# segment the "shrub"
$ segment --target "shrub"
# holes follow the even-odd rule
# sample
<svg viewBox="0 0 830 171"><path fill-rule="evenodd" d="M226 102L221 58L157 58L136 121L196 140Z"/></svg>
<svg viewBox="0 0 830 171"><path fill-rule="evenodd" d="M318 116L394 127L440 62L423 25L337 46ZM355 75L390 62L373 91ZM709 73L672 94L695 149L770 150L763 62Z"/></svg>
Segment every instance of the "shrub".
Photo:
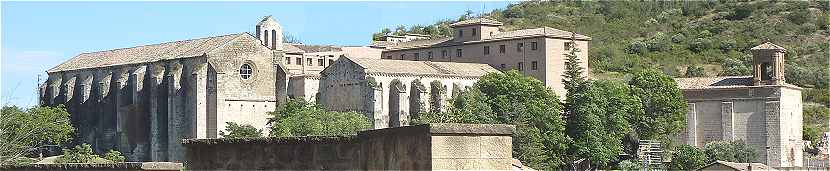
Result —
<svg viewBox="0 0 830 171"><path fill-rule="evenodd" d="M371 128L372 124L368 118L362 114L354 112L340 112L326 111L319 105L306 102L302 99L292 99L275 112L269 112L270 117L268 124L271 124L270 136L284 137L289 136L305 136L318 135L323 136L346 135L351 135L355 134L359 131Z"/></svg>
<svg viewBox="0 0 830 171"><path fill-rule="evenodd" d="M237 123L231 122L226 122L226 126L225 131L220 131L218 134L224 138L233 138L254 137L261 137L262 135L262 130L258 129L253 126L248 124L242 125L238 125Z"/></svg>
<svg viewBox="0 0 830 171"><path fill-rule="evenodd" d="M709 143L704 146L704 152L707 157L707 163L709 163L720 160L720 161L741 162L758 162L758 150L746 144L742 141L715 141Z"/></svg>
<svg viewBox="0 0 830 171"><path fill-rule="evenodd" d="M707 157L705 153L701 150L693 146L687 145L681 145L677 147L672 155L672 161L669 165L669 169L674 170L694 170L699 168L705 165L707 161Z"/></svg>
<svg viewBox="0 0 830 171"><path fill-rule="evenodd" d="M121 152L114 150L110 150L106 153L105 153L103 158L110 161L115 162L124 162L126 158L121 154Z"/></svg>
<svg viewBox="0 0 830 171"><path fill-rule="evenodd" d="M695 65L691 65L686 68L685 78L686 77L701 77L705 76L705 69L701 66Z"/></svg>

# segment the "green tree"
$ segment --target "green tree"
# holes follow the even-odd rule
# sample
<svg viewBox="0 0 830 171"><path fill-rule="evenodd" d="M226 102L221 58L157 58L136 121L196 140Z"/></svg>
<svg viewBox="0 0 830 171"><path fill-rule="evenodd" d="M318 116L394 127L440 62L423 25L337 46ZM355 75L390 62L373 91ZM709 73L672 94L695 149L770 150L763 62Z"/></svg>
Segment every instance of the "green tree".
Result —
<svg viewBox="0 0 830 171"><path fill-rule="evenodd" d="M90 145L88 144L80 144L82 145L78 145L73 148L69 149L63 149L64 154L56 160L56 163L92 163L94 159L99 158L93 151Z"/></svg>
<svg viewBox="0 0 830 171"><path fill-rule="evenodd" d="M696 147L684 144L677 147L672 154L672 161L668 167L671 170L693 170L698 169L702 167L706 164L707 160L707 156L704 151Z"/></svg>
<svg viewBox="0 0 830 171"><path fill-rule="evenodd" d="M585 77L584 70L581 65L581 62L577 56L580 51L579 49L574 47L569 52L565 54L566 59L565 62L565 70L563 74L563 80L564 87L567 91L566 96L568 98L572 97L574 92L577 92L584 88L588 81Z"/></svg>
<svg viewBox="0 0 830 171"><path fill-rule="evenodd" d="M226 122L226 126L225 131L220 131L218 134L224 138L234 138L255 137L261 137L262 135L262 130L258 129L253 126L248 124L242 125L232 122Z"/></svg>
<svg viewBox="0 0 830 171"><path fill-rule="evenodd" d="M365 130L371 128L372 124L368 118L362 114L354 112L339 112L327 111L317 104L309 103L301 99L292 99L275 112L269 112L270 117L268 124L271 125L270 136L284 137L289 136L336 135L351 135L355 134L359 131Z"/></svg>
<svg viewBox="0 0 830 171"><path fill-rule="evenodd" d="M642 166L637 160L625 160L618 163L618 169L624 171L637 171L641 170Z"/></svg>
<svg viewBox="0 0 830 171"><path fill-rule="evenodd" d="M705 74L705 70L702 66L696 65L691 65L686 68L685 78L686 77L701 77L706 76Z"/></svg>
<svg viewBox="0 0 830 171"><path fill-rule="evenodd" d="M734 76L749 75L751 71L751 69L741 61L737 59L730 58L726 58L723 63L722 66L723 70L721 74L719 75L726 76Z"/></svg>
<svg viewBox="0 0 830 171"><path fill-rule="evenodd" d="M638 136L643 139L654 139L667 141L669 137L677 134L685 128L686 124L685 112L687 111L687 105L686 101L673 78L656 70L647 69L636 72L629 82L633 93L641 100L644 111L641 115L632 116L630 122Z"/></svg>
<svg viewBox="0 0 830 171"><path fill-rule="evenodd" d="M71 140L74 130L69 119L70 114L61 106L55 107L34 107L24 110L15 106L5 106L0 111L0 164L10 164L18 158L31 154L26 152L31 149L40 147L44 145L59 145L67 142Z"/></svg>
<svg viewBox="0 0 830 171"><path fill-rule="evenodd" d="M109 150L106 154L105 152L103 159L105 159L114 162L123 162L126 160L125 156L122 155L121 152L114 150Z"/></svg>
<svg viewBox="0 0 830 171"><path fill-rule="evenodd" d="M513 156L532 168L553 170L565 164L565 157L570 140L565 134L565 123L560 114L562 109L557 96L540 81L531 77L524 76L515 70L502 73L493 73L483 76L477 84L466 91L462 92L451 100L452 104L447 112L424 114L420 117L440 119L415 119L425 123L446 123L450 122L473 123L495 123L516 125L517 128L513 143Z"/></svg>
<svg viewBox="0 0 830 171"><path fill-rule="evenodd" d="M746 144L742 141L715 141L706 144L704 148L704 152L707 157L707 163L709 163L720 160L720 161L741 162L758 162L758 150Z"/></svg>
<svg viewBox="0 0 830 171"><path fill-rule="evenodd" d="M631 131L628 121L628 116L636 116L644 114L642 104L637 96L633 96L630 91L628 85L618 82L603 80L590 82L585 90L575 92L570 104L572 111L571 117L568 121L568 132L574 142L570 150L571 154L583 158L589 159L595 167L605 167L613 160L617 159L617 156L623 152L623 137Z"/></svg>

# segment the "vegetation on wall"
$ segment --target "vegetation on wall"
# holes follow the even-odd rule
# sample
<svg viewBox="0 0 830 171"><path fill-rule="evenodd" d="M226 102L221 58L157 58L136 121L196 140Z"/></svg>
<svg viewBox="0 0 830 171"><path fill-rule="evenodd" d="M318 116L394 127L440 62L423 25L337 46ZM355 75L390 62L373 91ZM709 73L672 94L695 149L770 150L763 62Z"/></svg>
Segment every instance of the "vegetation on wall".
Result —
<svg viewBox="0 0 830 171"><path fill-rule="evenodd" d="M270 132L270 136L280 137L297 136L326 135L351 135L355 134L359 131L365 130L371 128L372 124L368 118L362 114L355 112L339 112L327 111L317 104L307 102L302 99L291 99L276 111L267 113L271 116L268 123L271 127Z"/></svg>
<svg viewBox="0 0 830 171"><path fill-rule="evenodd" d="M106 153L102 157L94 153L90 145L88 144L80 144L73 148L67 149L63 149L64 154L56 159L54 163L97 163L101 164L105 163L124 162L126 158L119 152L114 150L110 150Z"/></svg>
<svg viewBox="0 0 830 171"><path fill-rule="evenodd" d="M221 131L220 130L219 135L224 138L235 138L256 137L261 137L262 135L262 130L258 129L253 126L248 124L240 125L236 123L232 122L226 122L226 126L225 131Z"/></svg>

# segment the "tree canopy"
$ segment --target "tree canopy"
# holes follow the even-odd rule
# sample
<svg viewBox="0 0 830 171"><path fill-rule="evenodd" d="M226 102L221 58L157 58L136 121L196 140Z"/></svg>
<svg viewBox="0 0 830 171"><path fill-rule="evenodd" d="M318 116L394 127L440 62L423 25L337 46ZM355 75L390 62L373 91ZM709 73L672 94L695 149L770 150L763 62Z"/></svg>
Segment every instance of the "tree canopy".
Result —
<svg viewBox="0 0 830 171"><path fill-rule="evenodd" d="M307 102L302 99L292 99L276 111L267 113L271 116L268 123L271 127L270 136L284 137L289 136L334 135L350 135L355 134L359 131L371 128L372 124L368 118L362 114L354 112L342 112L326 111L319 105Z"/></svg>
<svg viewBox="0 0 830 171"><path fill-rule="evenodd" d="M648 70L642 70L634 74L629 83L632 93L640 99L644 111L639 115L634 115L631 121L632 126L637 134L642 139L647 139L668 140L669 137L675 135L685 129L686 123L685 114L687 110L687 103L673 78L659 71L646 69Z"/></svg>
<svg viewBox="0 0 830 171"><path fill-rule="evenodd" d="M261 137L262 135L262 130L258 129L253 126L248 124L240 125L236 123L232 122L226 122L226 126L225 131L220 131L218 134L224 138L235 138L256 137Z"/></svg>
<svg viewBox="0 0 830 171"><path fill-rule="evenodd" d="M32 107L24 110L16 106L4 106L0 111L0 164L9 164L17 158L31 154L28 152L44 145L61 145L71 140L74 131L69 118L70 114L61 106L55 107Z"/></svg>

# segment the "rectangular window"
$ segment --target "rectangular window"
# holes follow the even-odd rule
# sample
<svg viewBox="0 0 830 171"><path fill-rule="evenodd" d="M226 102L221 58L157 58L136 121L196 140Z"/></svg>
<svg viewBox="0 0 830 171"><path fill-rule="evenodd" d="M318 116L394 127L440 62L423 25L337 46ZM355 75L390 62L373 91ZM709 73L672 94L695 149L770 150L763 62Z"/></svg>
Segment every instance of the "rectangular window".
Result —
<svg viewBox="0 0 830 171"><path fill-rule="evenodd" d="M499 53L503 53L502 54L506 52L506 46L504 45L499 45Z"/></svg>
<svg viewBox="0 0 830 171"><path fill-rule="evenodd" d="M329 62L327 66L331 65L335 62L334 61L333 59L329 59L328 62Z"/></svg>
<svg viewBox="0 0 830 171"><path fill-rule="evenodd" d="M523 71L523 62L518 62L517 66L517 70L522 71Z"/></svg>
<svg viewBox="0 0 830 171"><path fill-rule="evenodd" d="M428 60L432 60L433 58L433 53L434 52L431 51L427 52L427 56Z"/></svg>
<svg viewBox="0 0 830 171"><path fill-rule="evenodd" d="M446 58L448 56L447 51L448 50L442 50L442 58Z"/></svg>
<svg viewBox="0 0 830 171"><path fill-rule="evenodd" d="M456 49L456 57L457 57L461 58L462 56L462 49Z"/></svg>
<svg viewBox="0 0 830 171"><path fill-rule="evenodd" d="M318 66L324 66L324 60L322 59L318 59L317 62L318 62Z"/></svg>
<svg viewBox="0 0 830 171"><path fill-rule="evenodd" d="M570 50L573 46L573 42L565 42L564 44L564 48L566 51Z"/></svg>
<svg viewBox="0 0 830 171"><path fill-rule="evenodd" d="M520 52L523 50L523 43L518 43L517 46L517 51Z"/></svg>
<svg viewBox="0 0 830 171"><path fill-rule="evenodd" d="M303 65L302 60L302 58L296 58L296 64L299 65Z"/></svg>
<svg viewBox="0 0 830 171"><path fill-rule="evenodd" d="M532 61L531 65L531 69L533 70L537 70L538 68L538 62L536 61Z"/></svg>
<svg viewBox="0 0 830 171"><path fill-rule="evenodd" d="M473 28L472 31L472 36L476 36L477 34L477 32L475 28Z"/></svg>
<svg viewBox="0 0 830 171"><path fill-rule="evenodd" d="M531 42L531 49L533 50L537 50L538 48L537 42Z"/></svg>
<svg viewBox="0 0 830 171"><path fill-rule="evenodd" d="M290 57L285 57L285 60L286 64L291 64L291 62Z"/></svg>
<svg viewBox="0 0 830 171"><path fill-rule="evenodd" d="M414 60L417 60L415 61L419 60L420 56L419 53L414 53Z"/></svg>
<svg viewBox="0 0 830 171"><path fill-rule="evenodd" d="M392 56L388 56L385 58L390 59L392 58Z"/></svg>
<svg viewBox="0 0 830 171"><path fill-rule="evenodd" d="M401 54L400 56L400 60L403 60L405 58L405 54Z"/></svg>
<svg viewBox="0 0 830 171"><path fill-rule="evenodd" d="M484 55L488 55L490 52L489 46L484 46Z"/></svg>
<svg viewBox="0 0 830 171"><path fill-rule="evenodd" d="M311 58L307 58L307 64L308 66L312 66L313 64L312 59Z"/></svg>
<svg viewBox="0 0 830 171"><path fill-rule="evenodd" d="M458 31L458 35L459 37L463 37L463 30L459 29Z"/></svg>

